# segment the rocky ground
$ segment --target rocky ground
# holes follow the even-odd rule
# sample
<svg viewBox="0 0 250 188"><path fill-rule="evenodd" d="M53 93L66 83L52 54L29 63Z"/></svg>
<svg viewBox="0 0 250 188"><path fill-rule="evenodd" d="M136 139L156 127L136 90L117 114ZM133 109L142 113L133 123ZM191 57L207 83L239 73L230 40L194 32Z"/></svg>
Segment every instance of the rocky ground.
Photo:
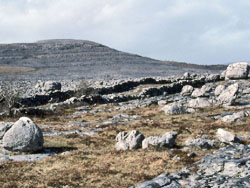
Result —
<svg viewBox="0 0 250 188"><path fill-rule="evenodd" d="M176 187L249 187L250 171L250 129L249 125L250 121L250 82L248 78L249 67L242 62L228 67L227 71L221 74L190 74L186 73L182 76L117 80L107 82L103 81L82 82L78 81L53 81L45 82L29 81L29 86L24 82L10 83L20 90L11 110L5 111L7 99L2 99L2 107L0 129L0 147L2 151L0 155L0 182L3 187L134 187L138 188L157 187L171 188ZM6 93L6 85L10 82L1 82L2 93ZM25 115L31 118L20 118ZM42 139L39 130L43 133ZM30 135L28 137L19 135Z"/></svg>

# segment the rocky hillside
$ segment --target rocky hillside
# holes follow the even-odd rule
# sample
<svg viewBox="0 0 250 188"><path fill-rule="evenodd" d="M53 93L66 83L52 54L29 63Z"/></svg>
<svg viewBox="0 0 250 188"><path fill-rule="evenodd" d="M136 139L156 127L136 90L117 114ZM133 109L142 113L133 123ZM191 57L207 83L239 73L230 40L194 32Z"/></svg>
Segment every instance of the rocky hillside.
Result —
<svg viewBox="0 0 250 188"><path fill-rule="evenodd" d="M44 80L73 79L99 79L122 78L136 78L143 77L179 75L185 72L194 72L198 73L211 72L215 68L216 70L225 68L223 67L203 66L192 66L188 64L172 62L164 62L127 53L115 50L103 45L94 42L81 40L47 40L34 43L12 44L4 44L0 45L0 76L5 78L4 70L10 66L17 70L12 75L8 74L9 70L6 70L8 77L13 77L16 79L36 80L40 79ZM20 70L18 77L15 74Z"/></svg>

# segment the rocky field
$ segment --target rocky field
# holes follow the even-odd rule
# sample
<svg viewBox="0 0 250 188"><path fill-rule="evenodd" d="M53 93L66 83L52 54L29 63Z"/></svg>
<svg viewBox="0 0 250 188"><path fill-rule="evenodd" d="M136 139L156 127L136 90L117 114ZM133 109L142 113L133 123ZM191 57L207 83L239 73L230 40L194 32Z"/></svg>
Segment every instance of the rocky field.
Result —
<svg viewBox="0 0 250 188"><path fill-rule="evenodd" d="M87 81L75 80L38 81L34 80L26 81L1 81L0 116L1 120L0 127L0 187L94 187L175 188L183 187L187 188L212 187L222 188L231 187L250 187L250 94L249 65L245 63L236 63L228 66L227 71L208 74L186 73L180 76L161 77L134 78L119 80L101 81L91 80Z"/></svg>

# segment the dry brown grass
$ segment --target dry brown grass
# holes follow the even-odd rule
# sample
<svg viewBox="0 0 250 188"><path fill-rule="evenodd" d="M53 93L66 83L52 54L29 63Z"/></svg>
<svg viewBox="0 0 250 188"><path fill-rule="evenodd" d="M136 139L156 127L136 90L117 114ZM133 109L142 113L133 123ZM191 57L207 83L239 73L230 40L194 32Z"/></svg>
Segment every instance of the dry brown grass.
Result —
<svg viewBox="0 0 250 188"><path fill-rule="evenodd" d="M249 121L249 117L246 122L227 124L212 120L210 116L222 113L221 109L212 108L193 114L170 116L165 115L163 112L159 112L159 106L153 106L148 108L136 109L125 112L131 115L140 115L142 120L148 121L140 121L130 122L125 125L109 125L106 130L95 136L85 136L81 137L76 135L45 137L45 147L70 148L74 149L64 155L59 155L35 162L12 162L0 165L0 183L1 187L62 187L68 185L68 187L127 187L136 183L150 179L164 172L172 172L177 171L184 166L189 165L198 160L202 156L211 151L205 151L197 150L197 157L193 158L187 158L188 151L183 151L179 149L183 147L184 141L188 138L203 134L211 134L213 139L217 128L224 128L238 134L250 134ZM179 133L176 145L173 149L163 149L151 148L147 150L140 149L135 151L115 151L114 147L116 134L120 131L127 131L137 129L146 136L155 135L160 135L171 130L180 132ZM85 114L76 120L81 121L96 123L99 119L106 120L114 115L123 112L102 112L95 115ZM37 118L34 120L39 124L46 124L55 125L59 123L67 123L69 120L63 117L52 119L49 117L41 119ZM180 160L173 160L174 156L179 156ZM208 117L200 115L201 113L208 113Z"/></svg>
<svg viewBox="0 0 250 188"><path fill-rule="evenodd" d="M29 67L24 67L8 66L0 66L0 74L14 73L25 72L34 71L37 69Z"/></svg>

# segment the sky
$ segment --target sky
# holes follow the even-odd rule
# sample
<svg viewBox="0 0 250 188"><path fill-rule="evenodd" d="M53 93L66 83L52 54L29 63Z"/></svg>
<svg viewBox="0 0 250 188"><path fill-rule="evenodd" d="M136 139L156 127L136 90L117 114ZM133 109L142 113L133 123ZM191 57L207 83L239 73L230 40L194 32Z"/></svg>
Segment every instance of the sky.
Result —
<svg viewBox="0 0 250 188"><path fill-rule="evenodd" d="M0 0L0 43L34 42L39 40L50 39L78 39L94 41L108 46L115 49L161 60L169 60L200 64L222 64L240 61L250 61L250 0L135 0Z"/></svg>

